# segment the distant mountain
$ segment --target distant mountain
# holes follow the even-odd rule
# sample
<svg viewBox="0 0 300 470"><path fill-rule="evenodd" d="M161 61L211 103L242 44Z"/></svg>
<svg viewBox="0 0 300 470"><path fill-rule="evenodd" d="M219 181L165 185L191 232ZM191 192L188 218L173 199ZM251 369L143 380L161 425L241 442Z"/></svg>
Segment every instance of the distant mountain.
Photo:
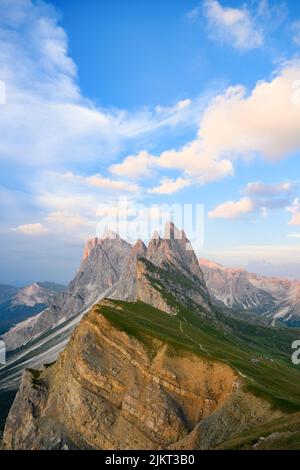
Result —
<svg viewBox="0 0 300 470"><path fill-rule="evenodd" d="M234 269L226 268L219 264L200 258L199 262L202 269L207 286L214 303L225 306L240 312L245 312L263 317L267 321L274 325L277 322L281 322L289 326L300 326L300 281L261 276L242 269Z"/></svg>
<svg viewBox="0 0 300 470"><path fill-rule="evenodd" d="M0 286L0 295L2 292L2 302L0 302L0 333L2 335L18 323L41 312L43 310L53 301L56 294L66 288L61 285L49 282L37 282L20 289L8 286Z"/></svg>

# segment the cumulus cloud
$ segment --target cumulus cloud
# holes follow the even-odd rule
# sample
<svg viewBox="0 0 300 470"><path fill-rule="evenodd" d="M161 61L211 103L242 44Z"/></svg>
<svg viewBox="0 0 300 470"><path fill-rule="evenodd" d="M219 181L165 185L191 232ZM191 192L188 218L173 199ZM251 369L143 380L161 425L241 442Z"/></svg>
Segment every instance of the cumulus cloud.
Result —
<svg viewBox="0 0 300 470"><path fill-rule="evenodd" d="M133 178L138 178L150 176L152 173L151 167L155 165L156 161L154 157L147 152L143 151L135 155L126 157L122 163L116 164L110 166L110 171L114 174L119 176L123 176Z"/></svg>
<svg viewBox="0 0 300 470"><path fill-rule="evenodd" d="M298 83L300 83L300 62L296 60L286 64L276 73L270 81L259 81L249 95L243 86L230 87L222 94L215 97L205 109L199 127L197 138L178 149L165 150L157 156L144 152L125 158L122 162L111 167L112 172L123 176L140 177L149 175L153 169L168 170L178 170L185 176L190 177L197 183L203 184L220 179L233 174L234 170L234 161L238 158L249 159L259 155L270 161L275 161L286 157L300 149L300 103Z"/></svg>
<svg viewBox="0 0 300 470"><path fill-rule="evenodd" d="M186 177L191 178L196 182L203 184L220 179L233 174L233 166L231 161L226 158L220 158L216 154L206 153L202 141L196 140L185 145L181 148L164 151L157 157L145 152L125 158L123 162L111 167L111 172L121 175L131 177L142 177L150 175L152 170L170 170L174 169L184 173Z"/></svg>
<svg viewBox="0 0 300 470"><path fill-rule="evenodd" d="M208 22L208 30L211 37L216 40L233 46L234 47L241 50L249 50L261 47L264 41L263 31L246 7L238 8L223 7L217 0L206 0L204 3L204 14Z"/></svg>
<svg viewBox="0 0 300 470"><path fill-rule="evenodd" d="M249 214L261 213L262 216L267 216L269 210L274 210L286 208L291 201L291 198L297 186L291 182L286 182L275 184L267 184L260 182L251 182L246 185L242 192L247 196L237 201L228 201L216 206L216 208L209 212L209 217L213 219L217 218L232 219L237 219L242 218Z"/></svg>
<svg viewBox="0 0 300 470"><path fill-rule="evenodd" d="M238 201L228 201L219 205L213 210L209 212L209 217L212 219L219 218L232 219L236 219L255 210L255 204L251 199L247 198L243 198Z"/></svg>
<svg viewBox="0 0 300 470"><path fill-rule="evenodd" d="M251 93L247 95L246 90L242 87L229 88L226 93L215 98L204 114L199 131L199 137L204 143L206 149L218 155L226 154L248 156L259 154L270 160L274 161L283 158L300 149L300 103L297 99L295 85L300 80L300 63L296 61L285 65L280 72L275 75L271 81L259 81Z"/></svg>
<svg viewBox="0 0 300 470"><path fill-rule="evenodd" d="M43 224L39 223L35 223L31 224L26 224L20 225L16 228L12 230L15 231L25 235L33 236L37 236L44 235L48 233L48 230Z"/></svg>
<svg viewBox="0 0 300 470"><path fill-rule="evenodd" d="M165 178L161 179L160 184L157 186L149 190L149 193L154 194L161 194L166 195L175 193L188 186L192 183L191 182L190 180L184 178L178 177L177 179L173 180L170 178Z"/></svg>

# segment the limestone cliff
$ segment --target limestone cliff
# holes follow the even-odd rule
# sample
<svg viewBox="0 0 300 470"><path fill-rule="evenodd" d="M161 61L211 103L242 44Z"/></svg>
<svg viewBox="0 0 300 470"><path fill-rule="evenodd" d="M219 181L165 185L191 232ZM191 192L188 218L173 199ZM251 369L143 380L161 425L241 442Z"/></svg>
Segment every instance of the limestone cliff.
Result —
<svg viewBox="0 0 300 470"><path fill-rule="evenodd" d="M241 378L226 364L206 359L186 350L179 350L158 338L145 335L141 338L104 317L105 304L122 309L110 301L105 301L101 307L96 307L85 316L73 334L67 347L55 364L39 372L27 370L24 374L20 388L7 420L3 440L3 449L121 449L212 448L237 431L270 418L274 414L267 403L241 391Z"/></svg>

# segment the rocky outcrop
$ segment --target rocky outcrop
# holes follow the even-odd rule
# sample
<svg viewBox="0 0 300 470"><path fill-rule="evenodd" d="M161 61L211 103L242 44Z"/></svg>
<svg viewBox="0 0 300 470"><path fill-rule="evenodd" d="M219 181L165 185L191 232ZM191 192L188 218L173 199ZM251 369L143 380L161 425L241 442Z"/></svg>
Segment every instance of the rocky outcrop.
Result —
<svg viewBox="0 0 300 470"><path fill-rule="evenodd" d="M200 265L204 274L205 281L212 299L218 304L237 310L261 316L274 325L276 321L279 320L291 326L300 326L300 282L277 278L260 276L242 269L234 269L226 268L219 264L204 259L200 259Z"/></svg>
<svg viewBox="0 0 300 470"><path fill-rule="evenodd" d="M205 359L184 350L179 351L158 339L146 336L142 339L119 329L102 315L101 311L109 302L99 308L95 308L85 316L75 331L67 347L55 364L39 372L27 370L23 376L22 383L7 420L3 440L3 449L122 449L211 448L238 430L239 426L245 428L251 424L268 419L271 415L270 406L240 390L241 380L228 365ZM216 425L223 430L218 434Z"/></svg>
<svg viewBox="0 0 300 470"><path fill-rule="evenodd" d="M146 257L154 264L160 267L179 272L193 280L197 279L203 286L204 292L206 288L203 274L197 258L189 240L186 236L183 230L178 230L172 222L166 224L164 236L162 239L156 232L153 236L148 245Z"/></svg>
<svg viewBox="0 0 300 470"><path fill-rule="evenodd" d="M119 279L125 268L128 262L132 246L116 235L111 237L97 238L88 241L84 249L84 256L78 271L75 277L71 282L66 290L56 295L49 307L40 314L19 324L8 332L4 337L8 351L19 347L30 340L36 337L48 329L82 311L95 303L102 297L104 297Z"/></svg>
<svg viewBox="0 0 300 470"><path fill-rule="evenodd" d="M175 302L186 306L192 302L209 312L211 310L209 294L196 256L184 232L177 229L173 223L166 223L164 238L162 238L155 232L152 237L147 248L140 239L132 249L128 264L114 290L110 295L110 298L131 301L140 300L168 313L176 313Z"/></svg>
<svg viewBox="0 0 300 470"><path fill-rule="evenodd" d="M138 240L132 248L127 265L125 268L123 273L116 285L112 293L110 293L110 298L123 300L128 301L132 301L136 300L137 296L136 289L137 291L137 263L139 259L146 256L147 248L142 240Z"/></svg>

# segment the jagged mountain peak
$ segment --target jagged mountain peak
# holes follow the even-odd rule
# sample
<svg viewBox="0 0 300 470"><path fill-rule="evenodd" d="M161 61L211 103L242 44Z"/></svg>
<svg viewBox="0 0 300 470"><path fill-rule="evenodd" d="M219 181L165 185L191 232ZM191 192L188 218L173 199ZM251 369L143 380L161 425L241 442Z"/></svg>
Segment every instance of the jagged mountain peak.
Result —
<svg viewBox="0 0 300 470"><path fill-rule="evenodd" d="M139 238L132 248L132 253L137 255L146 256L147 248L144 242L140 239Z"/></svg>
<svg viewBox="0 0 300 470"><path fill-rule="evenodd" d="M184 231L183 230L179 230L172 221L167 221L164 228L164 239L177 240L186 240L187 238Z"/></svg>
<svg viewBox="0 0 300 470"><path fill-rule="evenodd" d="M191 278L195 276L204 284L203 275L198 260L189 240L183 230L179 230L174 224L174 223L170 221L165 224L164 238L152 238L149 243L147 250L147 257L151 262L160 267L168 267L174 270L177 270Z"/></svg>
<svg viewBox="0 0 300 470"><path fill-rule="evenodd" d="M160 240L161 238L158 232L158 231L155 230L151 238L150 242L153 240Z"/></svg>
<svg viewBox="0 0 300 470"><path fill-rule="evenodd" d="M105 229L103 233L100 237L99 240L107 240L105 239L114 240L119 240L122 238L117 233L107 228L108 229Z"/></svg>
<svg viewBox="0 0 300 470"><path fill-rule="evenodd" d="M165 239L154 235L147 248L141 239L132 246L118 235L111 239L108 230L103 237L95 237L88 240L85 245L83 259L76 275L65 291L56 296L53 303L31 325L25 324L21 332L16 335L13 329L7 333L6 339L10 349L18 347L63 319L67 319L84 311L87 305L91 305L98 302L104 295L123 300L136 300L137 262L139 258L146 258L154 265L167 271L172 271L174 275L188 279L199 286L205 305L209 302L209 296L197 258L193 250L186 250L187 239L185 235L183 240L179 239L175 235L181 233L171 222L167 226L174 235L171 239Z"/></svg>
<svg viewBox="0 0 300 470"><path fill-rule="evenodd" d="M83 260L84 260L89 257L91 253L94 249L95 247L100 245L102 246L105 244L117 241L125 244L126 242L116 233L110 230L105 230L101 236L99 237L94 237L87 240L85 244L83 256Z"/></svg>
<svg viewBox="0 0 300 470"><path fill-rule="evenodd" d="M224 270L225 268L224 266L220 264L210 260L203 258L199 258L199 264L203 266L212 269L219 269Z"/></svg>

